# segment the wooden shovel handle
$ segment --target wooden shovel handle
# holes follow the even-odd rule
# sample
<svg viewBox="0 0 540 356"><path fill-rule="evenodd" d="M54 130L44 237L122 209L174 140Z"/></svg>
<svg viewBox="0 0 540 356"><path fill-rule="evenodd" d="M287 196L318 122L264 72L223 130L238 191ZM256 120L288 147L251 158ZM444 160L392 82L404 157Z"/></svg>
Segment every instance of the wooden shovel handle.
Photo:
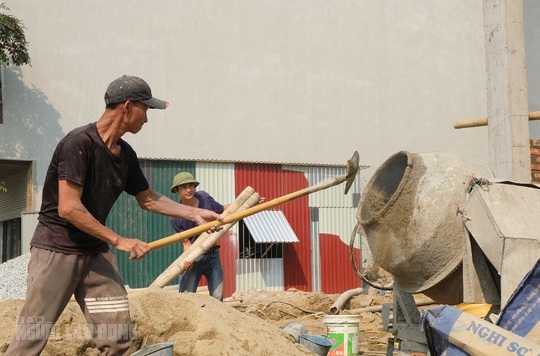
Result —
<svg viewBox="0 0 540 356"><path fill-rule="evenodd" d="M298 198L316 191L336 185L345 181L346 175L344 175L337 178L335 178L329 183L325 183L324 186L319 184L315 186L310 187L279 197L245 210L226 216L222 219L209 222L195 227L149 243L150 251L154 250L157 248L166 246L176 242L181 241L209 230L215 227L234 223L244 218L268 209L282 204L294 199Z"/></svg>
<svg viewBox="0 0 540 356"><path fill-rule="evenodd" d="M221 226L227 224L234 223L244 218L262 211L282 204L289 201L309 194L314 192L334 186L343 182L348 178L346 174L307 188L285 195L236 213L226 216L221 220L217 220L203 224L187 230L171 235L149 243L150 251L185 239L190 237L210 230L216 226Z"/></svg>
<svg viewBox="0 0 540 356"><path fill-rule="evenodd" d="M170 282L179 275L184 273L185 269L183 261L187 260L193 262L198 258L221 238L234 224L228 224L223 226L223 230L210 234L202 233L192 245L188 248L162 273L154 281L150 286L163 288ZM224 216L237 211L242 211L259 203L260 197L255 191L251 192L252 188L250 186L243 191L245 192L249 188L251 195L246 200L242 193L228 208L222 215ZM241 203L241 207L237 205Z"/></svg>

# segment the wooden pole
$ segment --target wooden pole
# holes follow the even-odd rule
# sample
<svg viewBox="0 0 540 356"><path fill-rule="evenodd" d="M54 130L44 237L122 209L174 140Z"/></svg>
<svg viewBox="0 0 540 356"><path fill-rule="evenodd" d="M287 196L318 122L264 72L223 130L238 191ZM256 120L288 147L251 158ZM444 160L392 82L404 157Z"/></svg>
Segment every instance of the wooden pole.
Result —
<svg viewBox="0 0 540 356"><path fill-rule="evenodd" d="M185 271L184 261L194 262L213 246L217 243L217 242L236 222L224 225L222 230L209 234L205 232L201 234L193 244L186 250L162 273L154 280L150 287L156 287L163 288L176 277ZM253 188L248 187L228 208L222 215L229 215L237 211L242 211L259 203L261 198L260 195L254 192Z"/></svg>
<svg viewBox="0 0 540 356"><path fill-rule="evenodd" d="M467 128L476 127L487 126L488 124L488 119L486 118L478 118L480 119L475 119L460 121L454 123L453 126L456 129ZM528 115L529 121L540 120L540 111L536 111L534 112L530 112Z"/></svg>

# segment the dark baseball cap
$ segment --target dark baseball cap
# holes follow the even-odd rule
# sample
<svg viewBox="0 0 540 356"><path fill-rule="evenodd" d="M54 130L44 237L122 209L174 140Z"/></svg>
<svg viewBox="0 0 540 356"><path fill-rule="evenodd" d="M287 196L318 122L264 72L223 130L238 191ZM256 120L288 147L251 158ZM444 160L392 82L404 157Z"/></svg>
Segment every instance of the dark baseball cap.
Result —
<svg viewBox="0 0 540 356"><path fill-rule="evenodd" d="M158 99L153 97L149 85L141 78L134 76L124 75L110 83L104 96L106 105L118 103L122 103L126 101L136 101L141 102L147 105L152 109L164 109L168 107L168 102Z"/></svg>

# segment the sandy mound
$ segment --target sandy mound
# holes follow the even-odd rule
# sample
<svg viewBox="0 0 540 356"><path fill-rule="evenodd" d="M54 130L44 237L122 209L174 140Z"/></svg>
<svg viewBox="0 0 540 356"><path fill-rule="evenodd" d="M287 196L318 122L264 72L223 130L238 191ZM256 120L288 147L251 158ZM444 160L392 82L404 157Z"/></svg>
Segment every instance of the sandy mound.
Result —
<svg viewBox="0 0 540 356"><path fill-rule="evenodd" d="M258 318L241 312L206 295L168 292L161 290L152 290L133 295L131 299L131 308L134 321L138 328L137 332L138 338L146 337L157 342L166 341L174 341L175 355L214 355L218 354L237 355L264 355L268 354L291 355L312 355L310 351L298 344L291 342L282 330Z"/></svg>
<svg viewBox="0 0 540 356"><path fill-rule="evenodd" d="M174 355L252 355L256 354L265 355L269 354L290 355L313 355L310 351L301 345L292 341L288 335L279 328L256 317L237 310L206 295L200 294L176 293L160 289L149 289L130 294L130 308L134 324L136 325L136 339L133 346L138 349L144 344L148 345L166 341L174 343ZM42 355L46 356L79 355L100 355L88 337L84 318L76 303L70 302L58 322L55 330L69 331L72 336L68 341L62 337L67 333L60 332L50 339ZM3 327L0 332L0 352L4 353L15 332L15 322L24 300L7 300L0 302L0 313Z"/></svg>

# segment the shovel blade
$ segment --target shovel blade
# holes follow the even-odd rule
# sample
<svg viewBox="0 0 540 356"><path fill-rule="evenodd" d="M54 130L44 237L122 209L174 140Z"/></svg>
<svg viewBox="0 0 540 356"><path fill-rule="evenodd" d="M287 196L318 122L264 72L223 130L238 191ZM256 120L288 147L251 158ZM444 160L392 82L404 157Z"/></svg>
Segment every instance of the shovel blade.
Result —
<svg viewBox="0 0 540 356"><path fill-rule="evenodd" d="M347 170L346 181L345 190L344 194L347 194L350 189L358 171L359 165L359 155L358 151L355 151L352 156L347 162Z"/></svg>

